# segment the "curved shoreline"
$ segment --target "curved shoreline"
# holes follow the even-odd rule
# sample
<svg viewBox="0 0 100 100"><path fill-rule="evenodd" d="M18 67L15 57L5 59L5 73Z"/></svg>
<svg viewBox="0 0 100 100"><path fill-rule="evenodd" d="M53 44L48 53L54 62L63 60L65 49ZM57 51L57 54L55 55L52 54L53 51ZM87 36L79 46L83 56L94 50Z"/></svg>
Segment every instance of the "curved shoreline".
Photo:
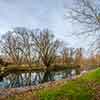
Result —
<svg viewBox="0 0 100 100"><path fill-rule="evenodd" d="M17 88L13 88L3 89L4 88L0 89L0 98L5 98L9 96L12 96L25 93L26 92L35 91L33 92L38 91L42 89L50 87L54 87L58 85L63 85L69 81L71 80L75 80L80 77L84 74L87 73L86 71L85 73L83 73L79 75L74 76L70 78L68 78L61 80L47 82L45 83L32 86L21 87Z"/></svg>

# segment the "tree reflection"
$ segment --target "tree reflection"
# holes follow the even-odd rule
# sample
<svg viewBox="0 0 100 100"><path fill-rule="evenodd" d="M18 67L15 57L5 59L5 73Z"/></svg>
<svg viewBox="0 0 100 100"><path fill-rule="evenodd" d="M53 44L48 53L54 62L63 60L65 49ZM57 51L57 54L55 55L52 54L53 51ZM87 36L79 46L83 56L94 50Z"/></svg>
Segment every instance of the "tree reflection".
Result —
<svg viewBox="0 0 100 100"><path fill-rule="evenodd" d="M46 82L51 81L62 79L67 78L69 74L71 74L72 69L68 70L67 68L67 70L57 71L58 72L52 71L48 71L48 70L44 72L28 72L24 73L20 72L14 73L10 73L7 77L6 75L5 79L7 83L6 88L10 88L13 87L11 88L20 87L33 85L37 85L37 84Z"/></svg>

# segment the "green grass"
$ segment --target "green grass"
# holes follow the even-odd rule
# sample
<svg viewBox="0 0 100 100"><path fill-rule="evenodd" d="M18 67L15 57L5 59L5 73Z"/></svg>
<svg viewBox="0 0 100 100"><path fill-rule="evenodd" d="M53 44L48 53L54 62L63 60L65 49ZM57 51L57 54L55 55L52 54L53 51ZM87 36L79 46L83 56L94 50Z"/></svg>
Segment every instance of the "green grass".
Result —
<svg viewBox="0 0 100 100"><path fill-rule="evenodd" d="M99 77L100 79L100 68L96 69L95 71L91 71L91 72L85 75L84 75L83 79L86 80L98 80L96 81L100 82Z"/></svg>
<svg viewBox="0 0 100 100"><path fill-rule="evenodd" d="M100 85L100 69L96 69L96 70L91 72L76 80L69 81L69 82L60 87L59 86L54 89L48 90L50 89L45 89L39 92L40 99L43 100L62 100L60 99L67 100L95 100L93 99L95 95L95 89L93 87L92 88L90 84L94 81L97 82L99 82Z"/></svg>
<svg viewBox="0 0 100 100"><path fill-rule="evenodd" d="M93 87L94 82L97 83L99 83L100 86L100 68L99 68L95 70L90 72L75 80L67 81L69 82L62 83L62 85L59 85L52 87L45 88L35 92L34 91L29 94L27 92L27 95L24 94L23 96L21 95L22 96L17 95L16 97L9 97L9 100L27 100L26 98L28 98L28 99L29 100L34 100L32 99L34 96L38 98L39 99L33 99L36 100L96 100L95 98L96 94L96 90L94 86ZM27 97L31 97L29 98ZM14 99L11 99L12 98Z"/></svg>

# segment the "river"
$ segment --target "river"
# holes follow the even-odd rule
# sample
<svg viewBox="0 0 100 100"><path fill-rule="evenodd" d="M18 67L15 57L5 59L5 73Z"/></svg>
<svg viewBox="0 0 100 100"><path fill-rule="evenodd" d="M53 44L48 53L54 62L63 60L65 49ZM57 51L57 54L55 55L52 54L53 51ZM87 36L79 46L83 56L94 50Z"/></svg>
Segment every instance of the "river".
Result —
<svg viewBox="0 0 100 100"><path fill-rule="evenodd" d="M35 85L46 82L51 81L59 80L63 79L79 74L79 73L76 68L75 70L74 68L72 69L67 69L56 71L34 71L22 72L18 71L14 72L11 72L5 76L3 78L0 82L0 88L10 88L23 87L28 86Z"/></svg>

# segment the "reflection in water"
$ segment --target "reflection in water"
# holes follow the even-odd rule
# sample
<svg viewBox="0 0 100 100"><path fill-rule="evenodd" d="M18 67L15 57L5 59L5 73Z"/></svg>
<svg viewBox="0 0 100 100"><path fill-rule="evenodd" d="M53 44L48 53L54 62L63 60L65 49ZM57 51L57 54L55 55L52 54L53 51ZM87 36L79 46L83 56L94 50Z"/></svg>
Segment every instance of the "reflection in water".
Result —
<svg viewBox="0 0 100 100"><path fill-rule="evenodd" d="M72 74L73 74L74 71L74 75L77 74L75 69L70 70L72 69L69 70L65 70L54 72L56 71L48 72L50 71L42 72L28 72L24 73L20 72L15 73L11 73L7 76L2 79L4 80L0 82L0 87L3 88L10 88L26 86L35 85L41 83L45 83L43 82L58 80L66 78Z"/></svg>

